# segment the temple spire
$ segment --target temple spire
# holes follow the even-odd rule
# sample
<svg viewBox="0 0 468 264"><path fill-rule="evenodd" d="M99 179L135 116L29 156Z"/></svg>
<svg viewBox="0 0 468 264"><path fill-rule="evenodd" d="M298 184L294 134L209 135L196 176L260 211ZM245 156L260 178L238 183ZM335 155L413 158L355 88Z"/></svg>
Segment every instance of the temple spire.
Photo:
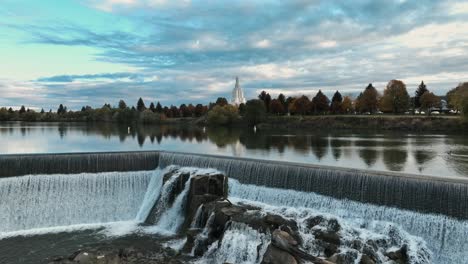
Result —
<svg viewBox="0 0 468 264"><path fill-rule="evenodd" d="M234 105L239 105L246 102L242 89L240 86L239 79L237 75L236 78L235 86L232 92L232 98L231 103Z"/></svg>

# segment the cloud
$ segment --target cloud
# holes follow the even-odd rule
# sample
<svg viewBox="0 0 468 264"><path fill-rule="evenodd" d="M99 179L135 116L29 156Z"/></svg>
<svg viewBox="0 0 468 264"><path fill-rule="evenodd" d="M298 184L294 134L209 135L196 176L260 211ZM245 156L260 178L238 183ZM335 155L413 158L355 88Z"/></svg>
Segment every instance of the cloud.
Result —
<svg viewBox="0 0 468 264"><path fill-rule="evenodd" d="M467 14L464 2L450 1L369 1L365 0L349 1L252 1L242 0L228 2L216 1L202 2L198 1L102 0L85 2L97 11L96 20L103 19L98 25L91 26L73 21L66 23L49 20L45 23L7 23L7 28L24 33L21 45L35 44L56 46L90 47L97 51L90 60L127 65L135 71L129 72L105 73L92 72L82 75L65 74L58 72L56 76L42 77L27 84L41 88L49 101L55 104L60 97L77 106L89 100L89 105L98 106L105 102L116 102L121 98L134 102L139 96L172 104L213 101L219 96L229 96L235 75L239 75L247 96L253 98L263 89L276 93L281 92L291 94L307 93L310 97L319 89L329 92L339 89L345 94L361 90L371 81L381 90L389 79L403 79L411 90L423 79L427 80L428 87L440 95L468 77L468 39L465 33L468 29ZM114 26L115 21L125 21L125 27L118 23Z"/></svg>

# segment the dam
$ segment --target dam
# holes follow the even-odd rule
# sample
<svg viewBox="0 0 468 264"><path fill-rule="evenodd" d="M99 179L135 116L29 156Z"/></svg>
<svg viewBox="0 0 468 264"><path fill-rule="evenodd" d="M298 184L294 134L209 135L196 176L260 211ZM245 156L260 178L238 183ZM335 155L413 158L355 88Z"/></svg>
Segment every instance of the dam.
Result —
<svg viewBox="0 0 468 264"><path fill-rule="evenodd" d="M81 225L89 225L125 221L143 222L159 196L164 196L164 190L161 186L161 170L173 165L214 169L225 173L230 180L229 195L233 199L237 199L267 204L272 206L313 210L338 216L354 224L368 219L395 223L411 234L422 238L433 253L435 263L460 263L468 249L468 180L461 178L449 178L382 172L303 164L184 153L157 151L139 152L6 155L0 156L0 219L0 238L25 234L32 230ZM155 225L176 231L173 221L181 217L180 210L173 206L167 209ZM179 205L184 201L180 199L176 201Z"/></svg>

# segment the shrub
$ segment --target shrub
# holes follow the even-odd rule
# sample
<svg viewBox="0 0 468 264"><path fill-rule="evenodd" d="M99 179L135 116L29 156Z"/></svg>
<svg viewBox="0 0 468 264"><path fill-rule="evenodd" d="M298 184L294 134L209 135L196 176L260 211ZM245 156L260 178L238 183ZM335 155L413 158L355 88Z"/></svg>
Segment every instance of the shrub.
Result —
<svg viewBox="0 0 468 264"><path fill-rule="evenodd" d="M239 119L239 114L238 116L237 108L231 105L223 105L225 106L215 105L208 113L207 120L210 125L227 125L231 124L237 120Z"/></svg>

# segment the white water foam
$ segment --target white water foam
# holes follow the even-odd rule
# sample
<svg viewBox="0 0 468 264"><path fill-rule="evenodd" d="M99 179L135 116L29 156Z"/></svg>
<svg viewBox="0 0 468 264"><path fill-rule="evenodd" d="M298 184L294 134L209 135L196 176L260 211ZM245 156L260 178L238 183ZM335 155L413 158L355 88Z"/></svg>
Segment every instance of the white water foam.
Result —
<svg viewBox="0 0 468 264"><path fill-rule="evenodd" d="M318 214L327 213L341 218L345 221L358 223L371 229L373 221L381 221L394 223L412 235L422 237L426 242L428 247L433 253L433 261L438 264L449 263L465 263L468 250L468 221L462 221L454 219L441 215L424 214L395 208L365 204L353 201L345 200L341 200L312 193L308 193L289 190L268 188L260 186L241 184L238 181L230 179L229 196L252 201L256 201L276 206L296 208L310 208Z"/></svg>
<svg viewBox="0 0 468 264"><path fill-rule="evenodd" d="M117 172L72 174L46 175L33 175L0 179L0 236L4 236L9 232L15 232L20 231L24 233L29 230L34 233L36 229L55 227L72 226L88 224L101 224L120 221L133 221L141 205L153 171L144 171L142 172Z"/></svg>
<svg viewBox="0 0 468 264"><path fill-rule="evenodd" d="M266 251L271 239L270 235L261 233L242 223L232 223L224 233L221 243L216 241L209 246L208 250L202 258L194 263L201 264L235 263L244 264L253 264L262 262L262 257Z"/></svg>

